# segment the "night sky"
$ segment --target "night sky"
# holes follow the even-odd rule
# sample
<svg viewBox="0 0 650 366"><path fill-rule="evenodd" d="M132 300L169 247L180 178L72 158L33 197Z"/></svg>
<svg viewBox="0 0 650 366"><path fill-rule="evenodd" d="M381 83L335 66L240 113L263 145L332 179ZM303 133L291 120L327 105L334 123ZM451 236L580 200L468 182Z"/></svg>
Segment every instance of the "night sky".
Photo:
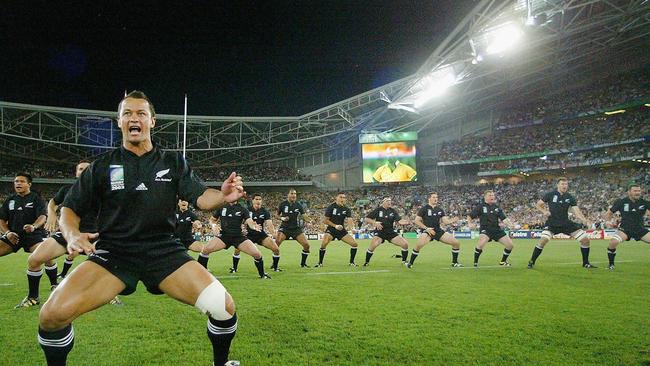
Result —
<svg viewBox="0 0 650 366"><path fill-rule="evenodd" d="M140 89L149 95L159 113L183 114L183 94L189 95L189 113L196 115L242 115L247 116L300 115L412 74L477 1L470 0L418 1L299 1L295 2L185 1L186 6L165 7L149 1L122 2L123 6L91 5L86 2L56 6L51 2L3 1L0 14L0 101L82 108L113 110L125 90Z"/></svg>

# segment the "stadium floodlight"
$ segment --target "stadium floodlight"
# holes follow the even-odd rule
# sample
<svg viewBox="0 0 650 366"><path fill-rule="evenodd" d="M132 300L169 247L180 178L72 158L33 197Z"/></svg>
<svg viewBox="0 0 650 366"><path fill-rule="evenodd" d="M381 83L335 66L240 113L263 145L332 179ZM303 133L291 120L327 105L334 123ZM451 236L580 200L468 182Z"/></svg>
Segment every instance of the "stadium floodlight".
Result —
<svg viewBox="0 0 650 366"><path fill-rule="evenodd" d="M456 82L456 76L451 66L448 66L441 68L434 71L420 80L419 91L414 102L414 108L420 108L431 100L445 93L449 87L453 86Z"/></svg>
<svg viewBox="0 0 650 366"><path fill-rule="evenodd" d="M487 46L486 51L487 55L501 54L513 48L521 39L523 35L522 29L513 22L510 22L494 28L486 33Z"/></svg>

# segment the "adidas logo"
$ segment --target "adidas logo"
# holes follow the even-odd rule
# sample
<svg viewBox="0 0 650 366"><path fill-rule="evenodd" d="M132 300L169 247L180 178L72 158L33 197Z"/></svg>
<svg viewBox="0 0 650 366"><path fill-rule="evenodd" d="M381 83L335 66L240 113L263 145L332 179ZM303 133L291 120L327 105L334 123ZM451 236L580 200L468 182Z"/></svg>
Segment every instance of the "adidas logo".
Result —
<svg viewBox="0 0 650 366"><path fill-rule="evenodd" d="M141 183L141 184L137 186L135 190L138 191L145 191L149 189L143 184L145 183Z"/></svg>

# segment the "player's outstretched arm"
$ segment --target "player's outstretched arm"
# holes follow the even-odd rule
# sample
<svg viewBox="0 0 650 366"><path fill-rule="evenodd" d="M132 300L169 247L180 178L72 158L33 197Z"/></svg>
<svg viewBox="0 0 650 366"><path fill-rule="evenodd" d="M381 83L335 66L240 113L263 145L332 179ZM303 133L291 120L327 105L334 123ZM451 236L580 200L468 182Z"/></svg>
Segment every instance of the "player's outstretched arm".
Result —
<svg viewBox="0 0 650 366"><path fill-rule="evenodd" d="M582 212L578 206L573 206L572 205L571 210L576 217L586 226L589 227L591 223L589 222Z"/></svg>
<svg viewBox="0 0 650 366"><path fill-rule="evenodd" d="M540 199L540 200L537 201L535 206L537 209L539 211L546 217L550 216L550 212L546 207L546 205L544 201Z"/></svg>
<svg viewBox="0 0 650 366"><path fill-rule="evenodd" d="M98 237L98 233L82 233L79 229L80 217L71 209L67 207L63 207L61 210L60 227L63 234L68 243L68 253L85 253L87 254L94 253L96 247L90 242Z"/></svg>
<svg viewBox="0 0 650 366"><path fill-rule="evenodd" d="M56 228L57 215L56 212L58 206L54 201L54 199L50 199L47 206L47 220L44 228L50 232L54 232Z"/></svg>
<svg viewBox="0 0 650 366"><path fill-rule="evenodd" d="M233 172L223 183L221 187L221 191L209 188L204 191L202 195L198 197L197 202L198 208L205 211L210 211L221 207L230 202L234 202L245 196L245 192L243 188L243 183L242 178Z"/></svg>

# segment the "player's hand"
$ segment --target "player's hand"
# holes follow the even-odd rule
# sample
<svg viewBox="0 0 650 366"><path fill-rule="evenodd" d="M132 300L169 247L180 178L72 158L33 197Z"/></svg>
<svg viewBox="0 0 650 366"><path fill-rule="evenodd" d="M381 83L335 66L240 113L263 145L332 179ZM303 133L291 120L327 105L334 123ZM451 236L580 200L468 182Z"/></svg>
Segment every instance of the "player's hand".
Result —
<svg viewBox="0 0 650 366"><path fill-rule="evenodd" d="M281 221L285 222L289 220L289 217L287 216L282 216L280 217Z"/></svg>
<svg viewBox="0 0 650 366"><path fill-rule="evenodd" d="M52 218L51 220L49 215L48 218L44 227L47 231L52 232L54 232L56 229L56 218Z"/></svg>
<svg viewBox="0 0 650 366"><path fill-rule="evenodd" d="M262 230L262 229L261 225L260 225L256 223L255 223L253 227L252 228L253 230L261 232Z"/></svg>
<svg viewBox="0 0 650 366"><path fill-rule="evenodd" d="M234 202L241 198L245 196L246 193L243 188L243 182L241 177L237 175L234 171L223 183L221 187L221 191L223 195L225 201L229 202Z"/></svg>
<svg viewBox="0 0 650 366"><path fill-rule="evenodd" d="M30 224L27 224L23 226L23 230L28 233L30 233L34 232L35 228L34 225Z"/></svg>
<svg viewBox="0 0 650 366"><path fill-rule="evenodd" d="M340 231L344 229L343 225L336 225L335 228Z"/></svg>
<svg viewBox="0 0 650 366"><path fill-rule="evenodd" d="M435 235L435 230L431 228L427 228L425 231L432 237Z"/></svg>
<svg viewBox="0 0 650 366"><path fill-rule="evenodd" d="M374 226L375 226L376 229L381 230L383 229L383 224L382 226L381 222L375 222Z"/></svg>
<svg viewBox="0 0 650 366"><path fill-rule="evenodd" d="M17 233L9 231L5 235L6 238L14 245L18 244L19 240L19 237Z"/></svg>
<svg viewBox="0 0 650 366"><path fill-rule="evenodd" d="M67 245L68 253L73 254L73 253L82 254L80 253L90 254L95 252L95 242L99 235L98 233L78 233L80 234L76 237L71 238Z"/></svg>
<svg viewBox="0 0 650 366"><path fill-rule="evenodd" d="M551 215L550 211L547 210L543 212L543 215L548 218L548 217L552 216Z"/></svg>

